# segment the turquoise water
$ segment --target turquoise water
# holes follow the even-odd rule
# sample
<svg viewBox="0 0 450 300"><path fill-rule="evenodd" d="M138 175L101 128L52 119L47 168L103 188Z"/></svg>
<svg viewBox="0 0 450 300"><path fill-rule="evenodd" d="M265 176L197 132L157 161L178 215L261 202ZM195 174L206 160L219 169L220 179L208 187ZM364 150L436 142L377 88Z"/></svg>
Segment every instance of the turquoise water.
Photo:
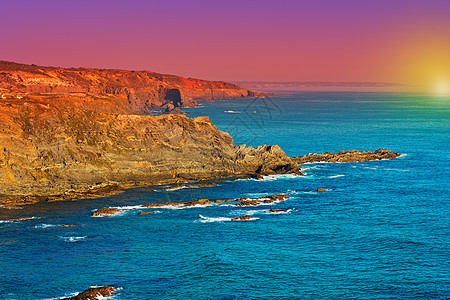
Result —
<svg viewBox="0 0 450 300"><path fill-rule="evenodd" d="M450 171L450 101L443 99L402 94L328 92L292 92L267 99L229 100L225 102L204 103L202 108L190 109L192 116L209 115L218 128L230 132L237 143L251 145L278 144L290 155L354 149L373 150L383 147L404 154L398 159L372 162L340 164L307 164L304 177L280 176L261 181L251 180L217 180L218 186L167 191L164 185L129 190L114 196L97 199L38 204L18 209L0 209L0 220L27 216L35 219L13 222L0 222L0 299L54 299L84 290L93 285L111 285L121 288L114 299L450 299L449 229ZM181 209L141 209L138 205L161 202L262 196L276 193L287 193L291 198L286 201L269 206L242 208L219 205ZM93 210L111 206L123 208L123 213L110 218L96 218L88 216ZM258 219L246 222L230 222L230 217L251 215ZM271 208L289 209L287 213L273 215L267 211ZM145 210L156 214L137 216L138 212ZM322 193L314 192L318 187L329 189ZM60 227L71 223L77 227Z"/></svg>

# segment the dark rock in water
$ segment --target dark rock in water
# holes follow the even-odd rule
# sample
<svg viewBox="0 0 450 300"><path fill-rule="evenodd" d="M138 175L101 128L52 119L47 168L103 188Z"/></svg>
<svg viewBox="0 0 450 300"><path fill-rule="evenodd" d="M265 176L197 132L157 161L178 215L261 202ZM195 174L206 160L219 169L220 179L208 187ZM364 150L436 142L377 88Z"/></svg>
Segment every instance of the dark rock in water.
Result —
<svg viewBox="0 0 450 300"><path fill-rule="evenodd" d="M319 188L318 187L317 192L324 192L327 190L323 188Z"/></svg>
<svg viewBox="0 0 450 300"><path fill-rule="evenodd" d="M199 205L203 205L215 203L207 199L199 199L201 200L194 201L190 201L185 203L186 208L187 207Z"/></svg>
<svg viewBox="0 0 450 300"><path fill-rule="evenodd" d="M102 208L97 210L92 213L91 212L91 216L96 216L109 215L113 215L119 212L121 210L117 208Z"/></svg>
<svg viewBox="0 0 450 300"><path fill-rule="evenodd" d="M225 200L219 200L213 201L216 203L232 202L240 201L237 199L227 199Z"/></svg>
<svg viewBox="0 0 450 300"><path fill-rule="evenodd" d="M289 197L283 194L276 194L274 195L262 196L257 199L266 199L268 198L269 200L278 201L283 201L289 199Z"/></svg>
<svg viewBox="0 0 450 300"><path fill-rule="evenodd" d="M234 217L230 220L233 221L246 221L255 219L256 218L247 215L245 216L238 217Z"/></svg>
<svg viewBox="0 0 450 300"><path fill-rule="evenodd" d="M319 162L360 162L377 160L386 159L392 159L397 157L401 155L400 153L396 153L389 150L383 149L379 149L375 151L360 151L356 150L344 151L340 151L336 153L332 153L328 152L321 154L310 154L303 156L294 157L293 160L299 164Z"/></svg>
<svg viewBox="0 0 450 300"><path fill-rule="evenodd" d="M153 212L139 212L138 215L142 215L155 214Z"/></svg>
<svg viewBox="0 0 450 300"><path fill-rule="evenodd" d="M177 206L185 204L185 202L177 203L179 202L168 202L164 203L157 203L147 204L142 207L149 208L159 207L168 206Z"/></svg>
<svg viewBox="0 0 450 300"><path fill-rule="evenodd" d="M281 212L285 212L288 210L284 209L270 209L269 212L274 213Z"/></svg>
<svg viewBox="0 0 450 300"><path fill-rule="evenodd" d="M249 206L257 206L263 203L263 201L261 200L245 200L241 202L235 204L234 206L240 207Z"/></svg>
<svg viewBox="0 0 450 300"><path fill-rule="evenodd" d="M276 194L274 195L262 196L257 199L242 198L236 199L234 200L237 202L234 206L240 207L249 206L257 206L263 204L270 204L276 202L283 201L287 199L289 199L289 197L283 194Z"/></svg>
<svg viewBox="0 0 450 300"><path fill-rule="evenodd" d="M102 297L112 296L117 289L109 286L103 286L101 287L90 288L79 294L75 296L67 298L62 299L64 300L96 300Z"/></svg>

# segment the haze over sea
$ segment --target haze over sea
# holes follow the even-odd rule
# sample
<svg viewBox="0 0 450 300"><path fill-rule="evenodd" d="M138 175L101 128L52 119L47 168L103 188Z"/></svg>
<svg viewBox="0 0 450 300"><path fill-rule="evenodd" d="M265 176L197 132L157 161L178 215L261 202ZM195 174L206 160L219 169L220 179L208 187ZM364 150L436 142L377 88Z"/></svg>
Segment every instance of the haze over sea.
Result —
<svg viewBox="0 0 450 300"><path fill-rule="evenodd" d="M368 162L332 164L322 163L304 165L306 177L279 175L260 180L216 180L219 186L166 191L167 186L154 186L127 190L117 195L102 198L37 204L15 209L0 208L0 299L58 299L84 290L93 285L110 285L121 288L113 299L450 299L450 213L450 100L421 94L361 92L320 92L290 91L269 98L219 101L188 110L195 116L208 115L217 127L230 133L236 144L258 145L277 144L290 156L352 149L369 150L386 148L403 154L398 159ZM262 196L284 192L292 198L280 203L247 208L232 207L224 204L182 209L155 208L146 210L138 205L150 203ZM121 207L124 212L109 218L90 217L90 212L103 207ZM230 222L232 217L250 215L258 219L245 222ZM3 221L9 218L35 217L24 221ZM281 213L269 213L270 208L288 209ZM137 216L143 210L156 213ZM316 188L327 188L326 192L318 193ZM64 223L77 226L63 227Z"/></svg>

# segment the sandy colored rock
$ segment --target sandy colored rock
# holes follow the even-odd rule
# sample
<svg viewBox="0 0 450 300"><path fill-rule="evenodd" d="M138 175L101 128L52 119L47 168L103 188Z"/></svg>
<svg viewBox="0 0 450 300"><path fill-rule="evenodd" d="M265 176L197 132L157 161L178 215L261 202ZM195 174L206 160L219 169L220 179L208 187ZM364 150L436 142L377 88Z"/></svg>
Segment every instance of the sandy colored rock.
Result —
<svg viewBox="0 0 450 300"><path fill-rule="evenodd" d="M327 191L327 190L323 188L319 188L318 187L317 192L323 192Z"/></svg>

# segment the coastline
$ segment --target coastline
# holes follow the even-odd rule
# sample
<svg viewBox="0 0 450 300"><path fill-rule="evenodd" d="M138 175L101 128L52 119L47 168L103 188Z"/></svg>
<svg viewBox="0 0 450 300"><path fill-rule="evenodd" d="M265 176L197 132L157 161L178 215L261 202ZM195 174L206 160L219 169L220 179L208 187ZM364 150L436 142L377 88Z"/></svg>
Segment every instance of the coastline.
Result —
<svg viewBox="0 0 450 300"><path fill-rule="evenodd" d="M294 172L291 170L284 172L248 173L235 174L220 176L215 176L192 178L185 178L179 177L159 180L148 182L123 183L115 182L103 183L93 186L88 190L73 190L64 194L30 195L15 195L11 196L5 195L0 195L0 205L4 208L12 206L31 204L42 202L67 201L83 199L98 198L113 195L122 192L127 189L156 185L173 185L183 183L196 183L201 186L203 181L212 181L218 179L227 178L236 180L253 178L258 179L268 175L273 175L294 174L304 176L301 172L303 164L322 163L344 163L361 162L394 159L402 155L385 149L379 149L375 151L356 151L358 150L342 151L336 153L310 154L303 156L294 157L293 160L299 163L299 168Z"/></svg>
<svg viewBox="0 0 450 300"><path fill-rule="evenodd" d="M114 194L128 188L192 180L196 181L239 176L255 177L267 175L296 173L301 175L301 169L298 165L315 159L326 160L362 161L397 157L394 152L339 152L333 156L329 153L310 158L290 157L278 146L260 146L256 148L236 145L228 133L218 130L207 116L191 118L169 112L179 112L181 108L197 106L197 100L212 101L216 99L266 97L267 93L242 89L235 85L223 82L214 82L142 71L103 70L95 69L68 69L27 65L0 61L2 98L0 104L0 204L13 205L52 201L100 197ZM165 109L170 114L148 115L150 109Z"/></svg>

